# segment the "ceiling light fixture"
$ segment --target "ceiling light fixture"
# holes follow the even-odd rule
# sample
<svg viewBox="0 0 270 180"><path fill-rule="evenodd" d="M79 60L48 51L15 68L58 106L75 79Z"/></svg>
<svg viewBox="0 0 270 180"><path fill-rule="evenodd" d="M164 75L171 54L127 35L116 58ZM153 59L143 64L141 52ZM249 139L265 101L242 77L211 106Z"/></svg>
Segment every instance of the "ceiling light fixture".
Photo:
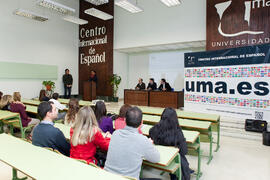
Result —
<svg viewBox="0 0 270 180"><path fill-rule="evenodd" d="M109 0L85 0L92 4L96 5L96 6L105 4L109 2Z"/></svg>
<svg viewBox="0 0 270 180"><path fill-rule="evenodd" d="M181 1L179 0L159 0L167 6L170 7L174 6L182 4L181 3Z"/></svg>
<svg viewBox="0 0 270 180"><path fill-rule="evenodd" d="M141 12L144 10L138 6L137 5L137 1L133 0L115 0L115 5L116 5L132 13L136 13Z"/></svg>
<svg viewBox="0 0 270 180"><path fill-rule="evenodd" d="M20 16L24 17L38 21L43 22L48 20L48 18L44 16L40 15L37 14L26 10L20 9L18 9L14 11L14 14Z"/></svg>
<svg viewBox="0 0 270 180"><path fill-rule="evenodd" d="M59 13L64 14L75 13L75 9L71 8L56 2L49 0L38 0L37 3L39 5L44 7L55 11Z"/></svg>
<svg viewBox="0 0 270 180"><path fill-rule="evenodd" d="M109 14L94 8L89 8L91 9L87 9L84 11L85 13L90 15L104 20L108 20L113 18L113 16Z"/></svg>
<svg viewBox="0 0 270 180"><path fill-rule="evenodd" d="M88 21L78 18L74 16L65 16L64 15L63 20L65 20L69 22L81 25L87 24L88 22Z"/></svg>

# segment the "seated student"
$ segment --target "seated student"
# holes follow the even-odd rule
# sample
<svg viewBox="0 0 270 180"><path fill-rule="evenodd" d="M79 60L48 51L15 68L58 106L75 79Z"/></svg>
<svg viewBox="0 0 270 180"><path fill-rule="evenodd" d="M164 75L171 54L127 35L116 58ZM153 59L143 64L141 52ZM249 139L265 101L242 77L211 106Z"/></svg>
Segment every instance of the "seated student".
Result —
<svg viewBox="0 0 270 180"><path fill-rule="evenodd" d="M40 102L45 101L49 101L50 99L50 98L46 96L46 91L44 90L40 90L39 99L39 101L42 101Z"/></svg>
<svg viewBox="0 0 270 180"><path fill-rule="evenodd" d="M157 85L154 81L154 78L150 78L149 81L147 88L147 90L156 90L157 89Z"/></svg>
<svg viewBox="0 0 270 180"><path fill-rule="evenodd" d="M115 121L115 130L121 129L125 128L126 124L126 119L125 121L126 113L131 107L130 105L126 104L124 104L120 109L118 118ZM138 128L139 133L142 134L141 127L140 125Z"/></svg>
<svg viewBox="0 0 270 180"><path fill-rule="evenodd" d="M10 105L13 101L13 99L11 95L4 95L0 101L0 109L2 110L6 110L10 111L11 109L10 110Z"/></svg>
<svg viewBox="0 0 270 180"><path fill-rule="evenodd" d="M63 110L67 107L66 106L62 104L58 101L59 95L58 93L53 93L52 97L53 98L49 100L49 101L54 103L58 111L59 110ZM64 119L66 114L65 112L60 112L62 113L58 113L57 119Z"/></svg>
<svg viewBox="0 0 270 180"><path fill-rule="evenodd" d="M99 129L97 121L94 113L91 107L89 106L83 106L79 111L75 119L75 121L71 129L70 130L71 144L70 157L72 158L85 160L89 163L93 163L97 164L97 159L93 156L95 156L97 147L98 147L102 150L107 151L109 146L110 138L110 133L106 133L105 138L103 136L100 129Z"/></svg>
<svg viewBox="0 0 270 180"><path fill-rule="evenodd" d="M190 180L190 173L189 164L185 156L186 155L188 151L186 141L181 128L178 121L177 115L175 110L171 108L167 108L163 111L160 122L150 129L149 134L155 145L173 146L179 148L179 152L181 157L182 180ZM174 180L178 179L175 174L170 174L171 178L171 180L173 179Z"/></svg>
<svg viewBox="0 0 270 180"><path fill-rule="evenodd" d="M160 85L158 89L161 91L172 91L172 89L170 85L169 86L169 82L168 84L164 78L162 79L161 80Z"/></svg>
<svg viewBox="0 0 270 180"><path fill-rule="evenodd" d="M127 111L126 116L126 122L127 126L125 128L115 131L111 138L109 149L107 154L107 158L104 169L110 172L118 174L135 178L139 180L140 173L143 159L151 162L156 163L160 161L160 156L158 150L154 146L151 140L145 136L141 134L139 134L137 129L142 123L142 111L137 107L132 107Z"/></svg>
<svg viewBox="0 0 270 180"><path fill-rule="evenodd" d="M137 86L134 88L137 90L145 90L145 83L144 83L142 78L139 78Z"/></svg>
<svg viewBox="0 0 270 180"><path fill-rule="evenodd" d="M72 126L75 120L76 115L80 108L78 99L72 98L71 98L69 102L68 107L69 107L67 113L65 117L64 124L70 126Z"/></svg>
<svg viewBox="0 0 270 180"><path fill-rule="evenodd" d="M113 126L112 119L110 117L106 116L107 112L106 107L104 102L100 101L98 101L95 106L95 115L99 125L99 128L105 133L109 131L112 135L113 131Z"/></svg>
<svg viewBox="0 0 270 180"><path fill-rule="evenodd" d="M3 94L0 90L0 101L1 101Z"/></svg>
<svg viewBox="0 0 270 180"><path fill-rule="evenodd" d="M57 116L58 110L57 112L56 106L52 103L54 102L43 102L39 104L38 109L38 114L41 118L42 120L39 125L36 126L33 131L32 144L38 146L43 147L47 147L55 149L67 156L71 155L70 154L70 145L67 141L63 133L59 129L54 127L53 121Z"/></svg>
<svg viewBox="0 0 270 180"><path fill-rule="evenodd" d="M26 112L26 107L21 101L21 96L19 92L14 92L13 95L13 101L10 105L10 111L12 112L16 112L20 114L20 116L23 128L24 127L26 127L30 125L37 125L40 121L40 120L33 118L28 117L27 113Z"/></svg>

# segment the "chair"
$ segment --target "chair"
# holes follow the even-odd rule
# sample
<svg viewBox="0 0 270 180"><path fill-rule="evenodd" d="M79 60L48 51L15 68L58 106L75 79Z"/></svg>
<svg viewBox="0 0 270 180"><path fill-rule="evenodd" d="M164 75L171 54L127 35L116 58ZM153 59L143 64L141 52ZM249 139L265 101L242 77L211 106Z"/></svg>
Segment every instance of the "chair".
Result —
<svg viewBox="0 0 270 180"><path fill-rule="evenodd" d="M42 147L45 149L52 151L54 151L52 148L48 147Z"/></svg>
<svg viewBox="0 0 270 180"><path fill-rule="evenodd" d="M53 151L59 154L63 155L61 152L56 149L53 150Z"/></svg>
<svg viewBox="0 0 270 180"><path fill-rule="evenodd" d="M76 160L86 164L88 164L86 160L80 159L76 159Z"/></svg>
<svg viewBox="0 0 270 180"><path fill-rule="evenodd" d="M137 179L132 177L126 176L122 176L125 178L131 180L135 180Z"/></svg>

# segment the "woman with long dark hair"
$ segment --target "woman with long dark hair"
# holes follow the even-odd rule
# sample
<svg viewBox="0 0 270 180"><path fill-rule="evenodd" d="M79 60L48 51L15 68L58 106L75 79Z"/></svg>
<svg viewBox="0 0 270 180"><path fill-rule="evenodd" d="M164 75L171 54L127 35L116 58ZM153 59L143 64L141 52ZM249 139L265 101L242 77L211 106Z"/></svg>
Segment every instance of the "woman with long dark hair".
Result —
<svg viewBox="0 0 270 180"><path fill-rule="evenodd" d="M107 112L105 104L103 101L98 101L95 106L95 115L99 125L99 128L105 133L109 131L112 135L113 131L113 125L112 120L111 118L107 116Z"/></svg>
<svg viewBox="0 0 270 180"><path fill-rule="evenodd" d="M160 122L150 129L149 134L154 143L154 144L158 145L169 146L173 146L179 148L179 152L181 157L182 180L190 180L190 173L189 164L185 156L186 155L188 151L186 141L181 128L179 124L176 112L173 108L166 108L162 113ZM175 174L170 174L171 180L178 179Z"/></svg>

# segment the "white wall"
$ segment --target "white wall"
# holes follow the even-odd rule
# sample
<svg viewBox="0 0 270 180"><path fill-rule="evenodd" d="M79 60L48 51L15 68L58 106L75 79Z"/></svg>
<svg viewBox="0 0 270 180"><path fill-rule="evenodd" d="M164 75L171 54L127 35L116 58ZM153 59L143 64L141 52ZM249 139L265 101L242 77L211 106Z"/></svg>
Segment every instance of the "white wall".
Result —
<svg viewBox="0 0 270 180"><path fill-rule="evenodd" d="M1 31L0 36L0 61L26 63L39 64L58 65L58 78L56 81L56 87L55 91L63 94L62 76L65 68L69 68L74 80L74 85L72 90L72 94L78 94L78 25L61 20L61 15L36 5L36 0L10 0L8 1L0 0L0 27ZM0 90L5 94L10 94L16 91L20 91L23 97L30 98L37 96L42 86L41 84L43 80L11 79L0 79ZM49 17L49 20L45 22L40 22L25 18L13 15L14 9L20 8L32 11L45 16ZM61 3L76 9L78 16L79 1L73 0L57 0Z"/></svg>
<svg viewBox="0 0 270 180"><path fill-rule="evenodd" d="M181 5L169 8L162 3L158 0L138 0L138 5L143 7L144 11L139 13L134 14L130 13L119 7L115 5L114 28L115 37L114 44L114 48L116 49L154 45L171 43L186 42L191 41L206 40L206 0L183 0Z"/></svg>

